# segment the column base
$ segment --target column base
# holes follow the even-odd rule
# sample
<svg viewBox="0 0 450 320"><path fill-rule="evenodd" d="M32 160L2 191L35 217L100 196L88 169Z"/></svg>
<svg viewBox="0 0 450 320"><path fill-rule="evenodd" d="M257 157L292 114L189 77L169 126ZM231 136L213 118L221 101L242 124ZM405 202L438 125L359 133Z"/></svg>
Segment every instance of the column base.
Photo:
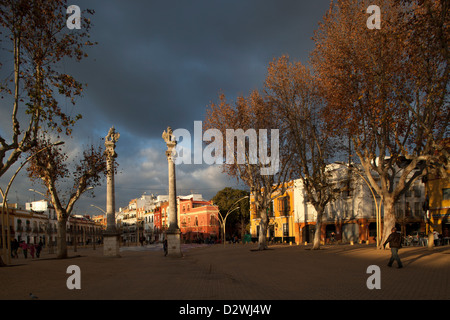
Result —
<svg viewBox="0 0 450 320"><path fill-rule="evenodd" d="M181 251L181 233L178 229L178 231L167 231L166 235L167 243L167 256L172 257L182 257L183 255Z"/></svg>
<svg viewBox="0 0 450 320"><path fill-rule="evenodd" d="M119 235L117 234L104 234L103 237L103 250L104 256L116 257L120 257L119 250Z"/></svg>

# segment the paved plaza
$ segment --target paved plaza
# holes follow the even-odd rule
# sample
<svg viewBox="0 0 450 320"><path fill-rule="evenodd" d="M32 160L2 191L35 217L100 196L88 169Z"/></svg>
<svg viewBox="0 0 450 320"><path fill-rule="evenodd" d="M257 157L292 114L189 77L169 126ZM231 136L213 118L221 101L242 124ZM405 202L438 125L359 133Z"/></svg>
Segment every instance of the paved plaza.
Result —
<svg viewBox="0 0 450 320"><path fill-rule="evenodd" d="M102 247L78 248L76 252L69 248L69 259L58 260L44 249L40 259L22 258L12 259L13 265L0 269L0 299L28 300L30 292L41 300L259 300L414 300L418 299L435 300L450 300L450 246L437 247L431 251L424 247L409 247L399 250L404 266L403 270L386 266L390 256L390 250L377 250L371 245L344 245L324 246L318 251L312 251L310 246L275 245L264 251L257 251L254 244L182 245L184 257L180 258L164 257L161 245L138 247L120 247L121 258L104 257ZM66 283L71 274L66 273L70 265L79 266L81 273L81 289L69 290ZM368 289L366 281L372 275L366 271L372 264L380 267L380 289Z"/></svg>

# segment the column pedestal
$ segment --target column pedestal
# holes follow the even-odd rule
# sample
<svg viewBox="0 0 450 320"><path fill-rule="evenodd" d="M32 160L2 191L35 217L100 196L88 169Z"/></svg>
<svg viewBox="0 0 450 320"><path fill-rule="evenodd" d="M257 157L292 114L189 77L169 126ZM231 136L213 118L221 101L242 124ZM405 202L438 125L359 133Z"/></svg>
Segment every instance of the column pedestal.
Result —
<svg viewBox="0 0 450 320"><path fill-rule="evenodd" d="M181 233L180 229L175 231L167 231L166 235L167 243L167 252L168 250L167 256L172 257L182 257L183 255L181 251Z"/></svg>
<svg viewBox="0 0 450 320"><path fill-rule="evenodd" d="M116 257L120 257L119 248L119 234L104 234L103 237L103 246L104 256Z"/></svg>

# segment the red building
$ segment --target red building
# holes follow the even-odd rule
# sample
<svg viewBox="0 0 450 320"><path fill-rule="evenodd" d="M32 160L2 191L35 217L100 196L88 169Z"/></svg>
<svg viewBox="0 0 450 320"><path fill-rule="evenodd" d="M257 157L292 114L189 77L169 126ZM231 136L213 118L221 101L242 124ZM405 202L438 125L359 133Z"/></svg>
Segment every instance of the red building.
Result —
<svg viewBox="0 0 450 320"><path fill-rule="evenodd" d="M159 206L154 209L154 232L154 238L153 240L157 241L161 240L162 225L161 212L161 206L160 208Z"/></svg>
<svg viewBox="0 0 450 320"><path fill-rule="evenodd" d="M182 197L178 197L178 220L182 235L182 239L186 241L193 241L216 240L219 236L220 223L218 219L218 207L212 204L208 201L195 199L193 195L192 196Z"/></svg>

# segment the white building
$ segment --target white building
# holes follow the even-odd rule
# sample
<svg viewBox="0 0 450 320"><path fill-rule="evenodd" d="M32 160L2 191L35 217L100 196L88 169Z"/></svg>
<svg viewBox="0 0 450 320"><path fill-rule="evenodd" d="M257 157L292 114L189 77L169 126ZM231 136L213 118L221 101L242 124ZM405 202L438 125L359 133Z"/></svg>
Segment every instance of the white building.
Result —
<svg viewBox="0 0 450 320"><path fill-rule="evenodd" d="M57 241L57 235L58 223L55 209L45 200L27 202L25 205L26 210L17 209L17 205L9 210L11 225L11 238L20 242L25 241L26 243L35 244L41 242L45 245L55 246ZM76 240L78 245L88 244L93 242L101 240L101 225L91 220L89 216L71 215L66 226L66 240L69 245L74 244Z"/></svg>
<svg viewBox="0 0 450 320"><path fill-rule="evenodd" d="M384 213L381 198L371 188L362 168L359 168L359 174L353 174L349 180L348 167L333 163L330 167L337 181L341 182L340 186L347 186L334 201L330 202L326 207L322 222L322 238L324 242L331 238L331 234L335 233L335 239L345 242L367 241L376 242L376 212L378 207L383 218ZM424 184L419 180L414 183L408 191L401 195L395 206L397 224L405 236L415 231L423 231L424 225L422 206L425 199ZM294 221L298 226L300 242L312 242L317 216L314 207L308 202L302 181L299 179L294 181ZM358 165L353 165L354 170L358 169Z"/></svg>

